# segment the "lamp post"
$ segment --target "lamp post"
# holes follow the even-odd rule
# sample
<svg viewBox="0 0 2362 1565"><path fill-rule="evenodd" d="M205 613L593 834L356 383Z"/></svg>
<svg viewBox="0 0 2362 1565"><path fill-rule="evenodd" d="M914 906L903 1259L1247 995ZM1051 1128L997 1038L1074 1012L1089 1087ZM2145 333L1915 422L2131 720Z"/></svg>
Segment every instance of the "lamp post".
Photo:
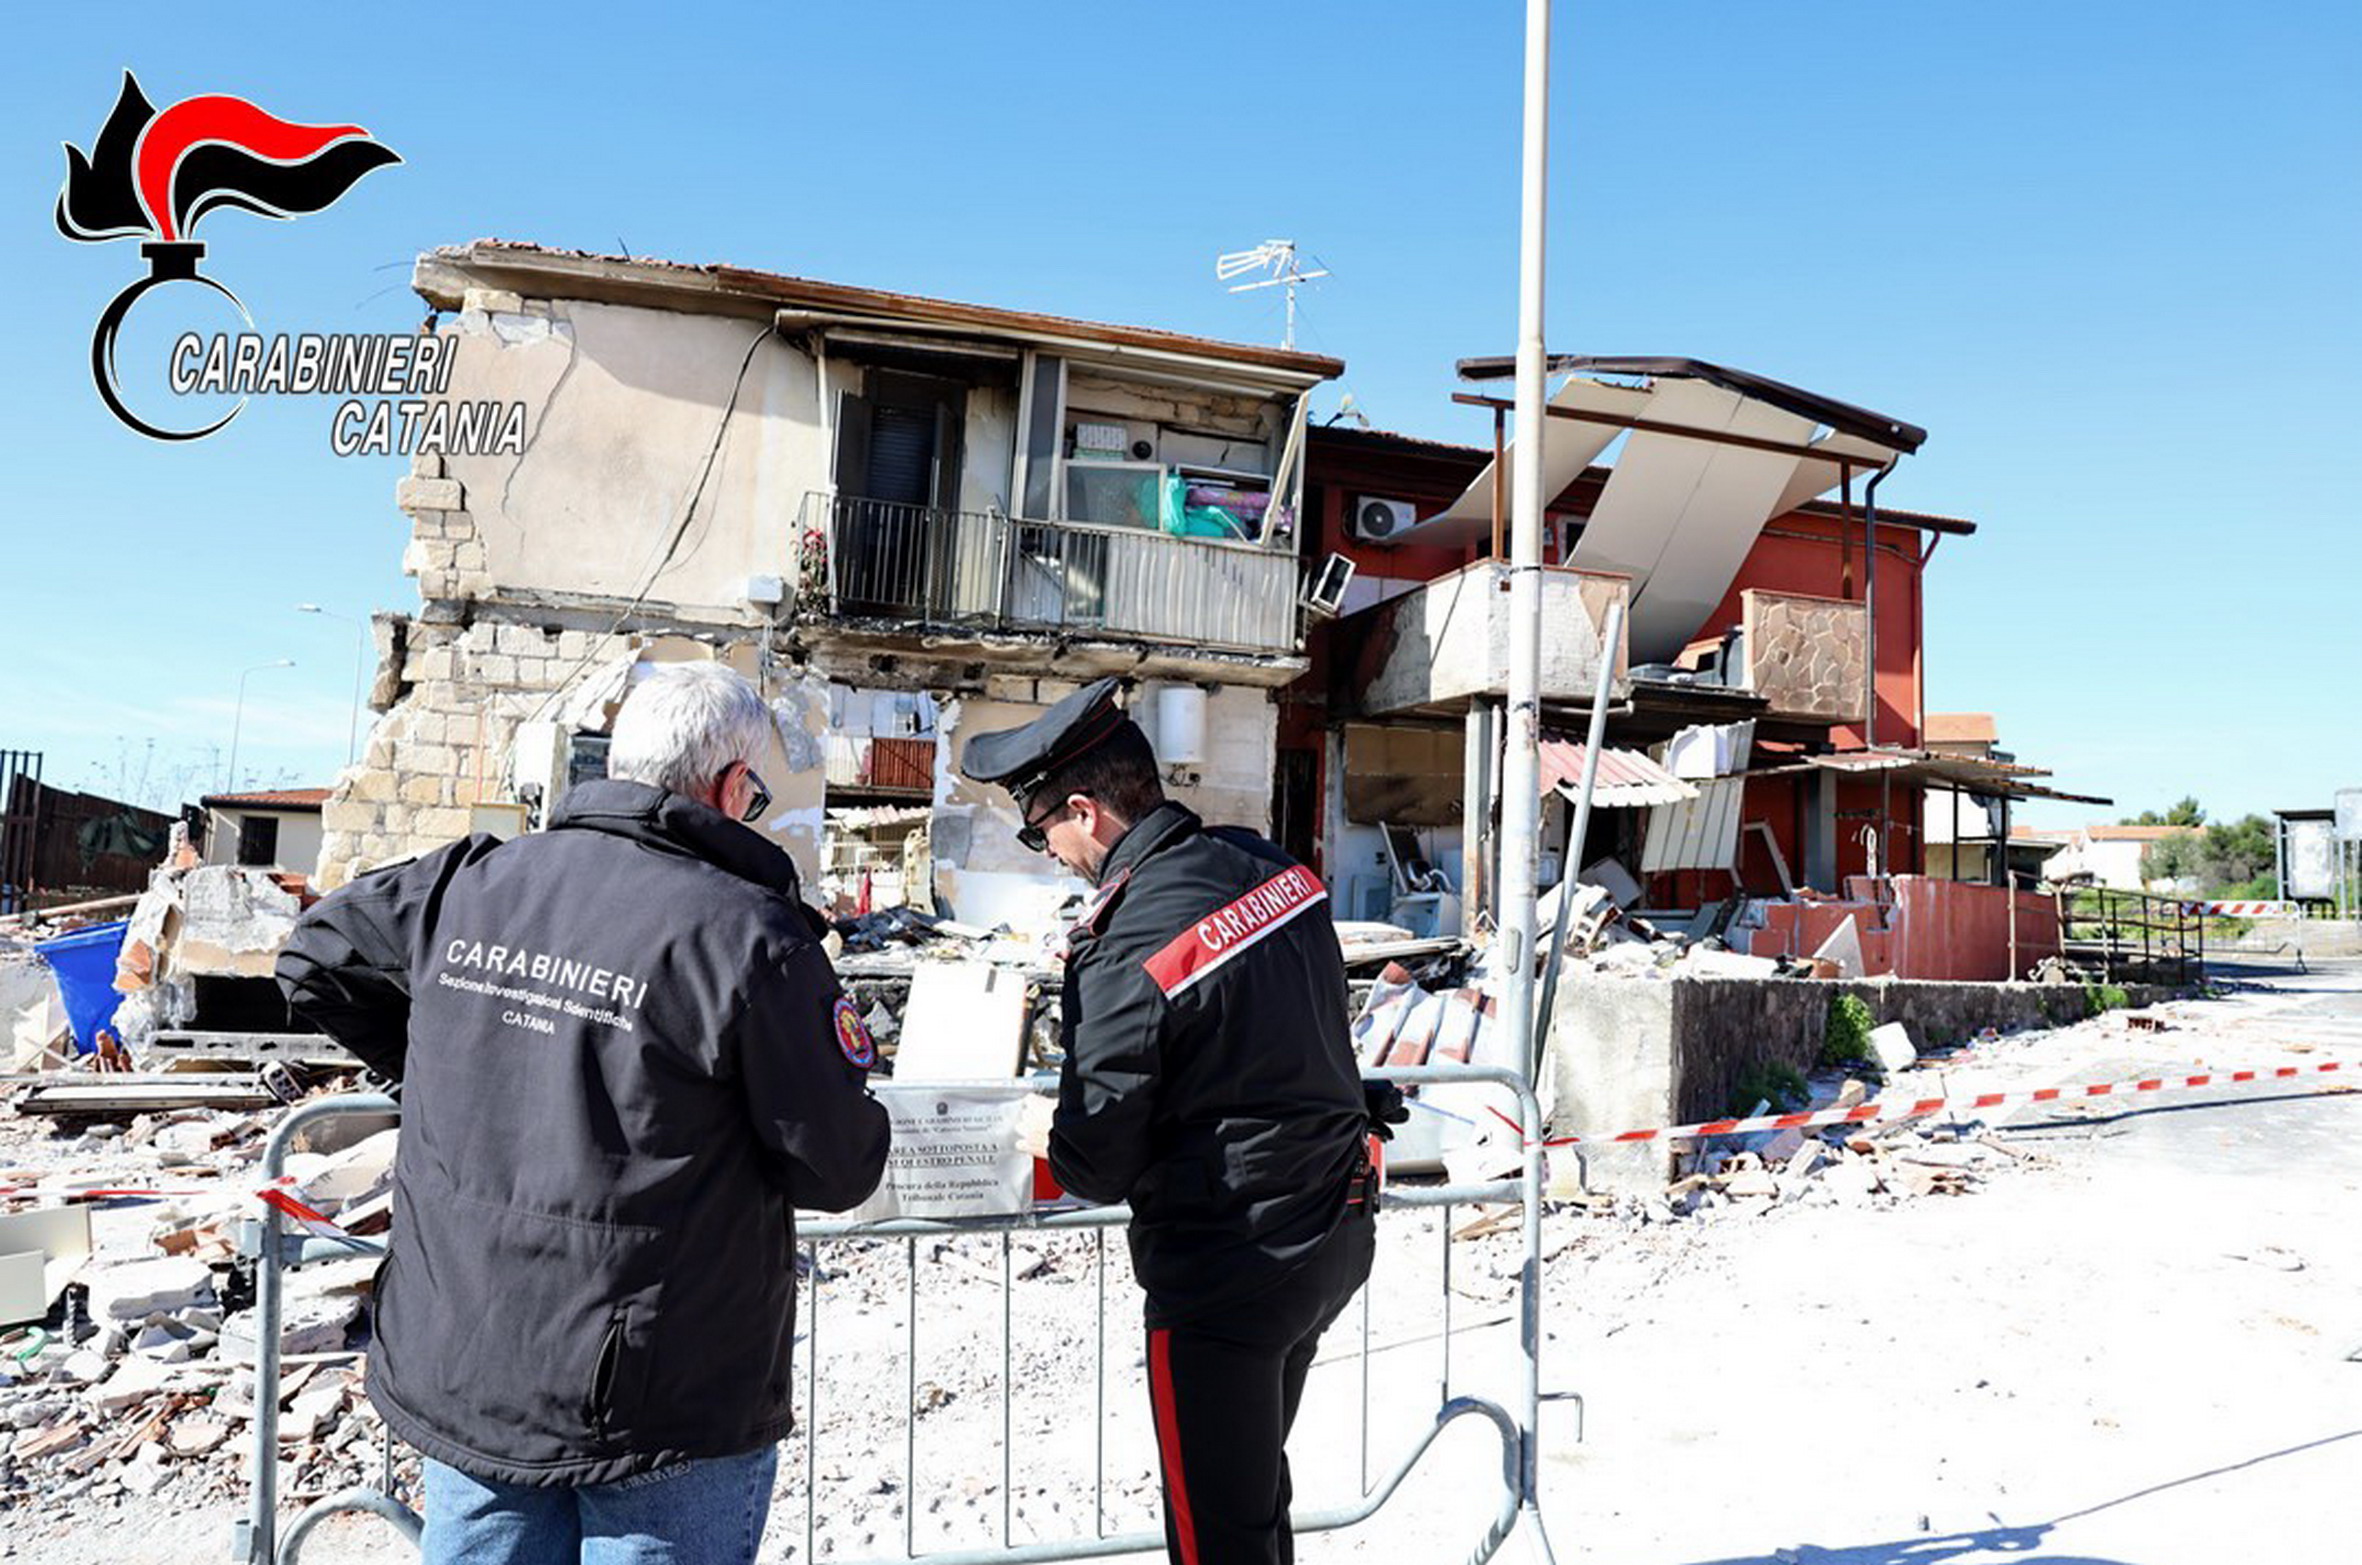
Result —
<svg viewBox="0 0 2362 1565"><path fill-rule="evenodd" d="M1540 810L1539 757L1541 614L1541 532L1545 505L1543 455L1547 433L1544 331L1550 0L1527 0L1523 92L1515 445L1511 478L1512 506L1509 530L1509 636L1502 777L1498 900L1504 1030L1522 1049L1531 1050L1536 1037L1535 996L1537 846ZM1527 1054L1527 1079L1539 1076L1539 1060ZM1568 852L1579 856L1583 845L1574 842Z"/></svg>
<svg viewBox="0 0 2362 1565"><path fill-rule="evenodd" d="M357 725L362 696L362 675L367 648L369 627L366 621L328 610L315 603L296 604L297 612L318 615L353 625L356 629L356 646L352 700L348 724L348 768L357 759Z"/></svg>
<svg viewBox="0 0 2362 1565"><path fill-rule="evenodd" d="M236 791L238 773L236 764L247 678L255 672L276 668L291 668L297 665L290 659L280 659L250 667L242 671L239 677L237 702L234 712L233 735L230 753L226 791Z"/></svg>

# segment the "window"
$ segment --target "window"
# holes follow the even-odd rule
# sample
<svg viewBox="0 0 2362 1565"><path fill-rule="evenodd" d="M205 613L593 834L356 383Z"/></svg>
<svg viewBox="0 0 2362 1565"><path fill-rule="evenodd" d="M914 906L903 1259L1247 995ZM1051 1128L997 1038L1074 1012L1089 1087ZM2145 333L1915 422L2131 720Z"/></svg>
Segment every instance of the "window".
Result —
<svg viewBox="0 0 2362 1565"><path fill-rule="evenodd" d="M237 862L241 866L270 868L276 867L279 820L273 815L246 815L239 820Z"/></svg>

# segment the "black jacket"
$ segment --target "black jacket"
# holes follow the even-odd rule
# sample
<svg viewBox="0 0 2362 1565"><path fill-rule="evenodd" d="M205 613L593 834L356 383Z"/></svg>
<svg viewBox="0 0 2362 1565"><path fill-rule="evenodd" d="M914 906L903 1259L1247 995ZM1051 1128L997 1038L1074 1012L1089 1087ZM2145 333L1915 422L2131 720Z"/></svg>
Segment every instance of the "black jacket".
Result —
<svg viewBox="0 0 2362 1565"><path fill-rule="evenodd" d="M795 1207L844 1209L873 1190L886 1158L887 1120L855 1060L867 1047L801 908L787 855L705 805L648 785L595 780L568 792L549 831L502 844L479 836L356 881L304 914L276 970L292 1007L401 1084L403 1118L389 1259L379 1281L368 1393L395 1433L430 1456L485 1479L544 1486L606 1483L688 1457L739 1454L789 1430Z"/></svg>
<svg viewBox="0 0 2362 1565"><path fill-rule="evenodd" d="M1269 842L1237 828L1205 828L1193 812L1169 801L1132 826L1102 865L1099 893L1073 931L1061 1002L1067 1054L1049 1148L1051 1169L1067 1190L1094 1200L1132 1203L1131 1248L1152 1324L1172 1324L1248 1297L1305 1261L1337 1226L1362 1156L1369 1119L1349 1039L1347 982L1322 883Z"/></svg>

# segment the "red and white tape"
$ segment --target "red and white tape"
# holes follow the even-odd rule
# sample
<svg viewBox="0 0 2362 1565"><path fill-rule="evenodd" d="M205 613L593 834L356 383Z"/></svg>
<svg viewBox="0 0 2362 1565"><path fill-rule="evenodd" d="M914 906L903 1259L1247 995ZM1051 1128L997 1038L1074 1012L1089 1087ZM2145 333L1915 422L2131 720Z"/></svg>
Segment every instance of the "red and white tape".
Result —
<svg viewBox="0 0 2362 1565"><path fill-rule="evenodd" d="M292 1178L283 1178L256 1191L257 1198L313 1236L344 1244L374 1254L374 1247L357 1238L299 1198L294 1192Z"/></svg>
<svg viewBox="0 0 2362 1565"><path fill-rule="evenodd" d="M1716 1120L1677 1126L1630 1130L1610 1135L1555 1137L1543 1143L1548 1146L1629 1143L1900 1120L1951 1111L1973 1110L2316 1077L2334 1073L2362 1076L2362 1063L2330 1062L2317 1065L2229 1071L1984 1094L1961 1098L1939 1097L1905 1100L1876 1099L1848 1108ZM1493 1113L1514 1130L1519 1127L1496 1108Z"/></svg>

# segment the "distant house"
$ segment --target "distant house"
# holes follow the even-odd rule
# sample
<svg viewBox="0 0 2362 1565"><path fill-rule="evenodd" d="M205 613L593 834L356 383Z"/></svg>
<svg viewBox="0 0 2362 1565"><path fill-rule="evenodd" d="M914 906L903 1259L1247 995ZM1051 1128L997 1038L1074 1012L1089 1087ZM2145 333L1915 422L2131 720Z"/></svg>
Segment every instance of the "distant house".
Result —
<svg viewBox="0 0 2362 1565"><path fill-rule="evenodd" d="M2113 889L2137 891L2151 888L2142 871L2142 857L2154 843L2191 831L2189 827L2095 824L2076 829L2064 845L2044 862L2044 876L2054 881L2077 875L2088 875L2096 884Z"/></svg>
<svg viewBox="0 0 2362 1565"><path fill-rule="evenodd" d="M200 799L205 815L204 862L262 868L309 877L315 867L322 841L322 810L331 790L325 788L218 793Z"/></svg>

